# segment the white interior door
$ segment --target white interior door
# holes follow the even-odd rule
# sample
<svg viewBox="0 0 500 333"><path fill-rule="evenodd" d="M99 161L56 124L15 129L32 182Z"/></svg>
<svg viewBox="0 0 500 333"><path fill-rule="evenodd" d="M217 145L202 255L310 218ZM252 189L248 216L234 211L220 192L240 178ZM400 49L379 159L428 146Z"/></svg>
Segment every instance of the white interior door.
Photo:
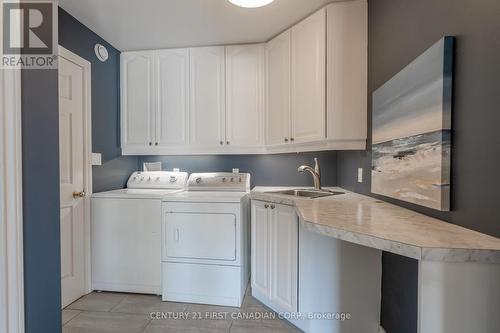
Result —
<svg viewBox="0 0 500 333"><path fill-rule="evenodd" d="M85 140L84 121L85 101L84 97L85 81L85 68L61 55L59 59L59 132L60 154L60 201L61 259L62 307L64 307L85 294L85 198L76 195L84 196L85 153L84 138Z"/></svg>

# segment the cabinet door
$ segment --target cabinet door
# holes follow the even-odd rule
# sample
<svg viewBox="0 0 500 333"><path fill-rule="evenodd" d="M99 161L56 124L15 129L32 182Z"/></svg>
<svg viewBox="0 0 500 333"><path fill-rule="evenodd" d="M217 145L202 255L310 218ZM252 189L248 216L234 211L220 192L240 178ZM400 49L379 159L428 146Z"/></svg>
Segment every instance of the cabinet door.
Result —
<svg viewBox="0 0 500 333"><path fill-rule="evenodd" d="M292 135L295 142L307 142L325 139L326 123L325 95L326 93L325 78L326 62L326 9L322 9L298 24L292 28L292 64L291 68L292 96Z"/></svg>
<svg viewBox="0 0 500 333"><path fill-rule="evenodd" d="M175 145L188 143L189 85L189 49L179 49L177 50L168 50L158 51L157 58L157 69L158 73L157 86L158 95L157 102L158 103L156 115L156 138L155 145Z"/></svg>
<svg viewBox="0 0 500 333"><path fill-rule="evenodd" d="M211 147L222 144L225 139L225 74L224 47L205 47L190 49L190 128L191 144L198 146L206 146Z"/></svg>
<svg viewBox="0 0 500 333"><path fill-rule="evenodd" d="M233 146L257 146L263 143L263 104L264 50L264 44L257 44L255 45L246 45L230 46L226 47L226 144Z"/></svg>
<svg viewBox="0 0 500 333"><path fill-rule="evenodd" d="M251 282L253 290L258 292L262 295L267 297L269 290L269 225L269 210L264 202L252 200L251 217Z"/></svg>
<svg viewBox="0 0 500 333"><path fill-rule="evenodd" d="M327 7L327 83L327 121L328 125L327 132L328 139L337 140L366 140L367 136L367 36L367 0L355 0L357 1L340 2L332 4Z"/></svg>
<svg viewBox="0 0 500 333"><path fill-rule="evenodd" d="M155 69L154 62L154 52L132 52L121 54L121 88L122 100L121 104L122 134L122 147L147 147L153 144L154 136L154 110L155 106L154 99L154 73Z"/></svg>
<svg viewBox="0 0 500 333"><path fill-rule="evenodd" d="M266 44L266 144L270 145L287 143L290 139L291 122L290 117L290 63L291 31L288 30Z"/></svg>
<svg viewBox="0 0 500 333"><path fill-rule="evenodd" d="M271 214L270 235L271 252L270 257L270 281L270 300L273 305L272 307L281 311L294 312L298 311L297 305L298 281L298 217L293 206L289 206L272 204Z"/></svg>

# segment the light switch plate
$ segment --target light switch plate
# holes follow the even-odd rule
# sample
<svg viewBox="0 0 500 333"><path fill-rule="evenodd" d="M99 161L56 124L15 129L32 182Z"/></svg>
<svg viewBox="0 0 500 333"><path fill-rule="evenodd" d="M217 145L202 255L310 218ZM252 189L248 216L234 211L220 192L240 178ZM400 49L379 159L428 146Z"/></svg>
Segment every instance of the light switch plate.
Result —
<svg viewBox="0 0 500 333"><path fill-rule="evenodd" d="M102 154L100 153L92 153L92 161L91 161L93 166L98 166L102 165Z"/></svg>
<svg viewBox="0 0 500 333"><path fill-rule="evenodd" d="M363 168L358 168L358 182L361 183L363 182Z"/></svg>

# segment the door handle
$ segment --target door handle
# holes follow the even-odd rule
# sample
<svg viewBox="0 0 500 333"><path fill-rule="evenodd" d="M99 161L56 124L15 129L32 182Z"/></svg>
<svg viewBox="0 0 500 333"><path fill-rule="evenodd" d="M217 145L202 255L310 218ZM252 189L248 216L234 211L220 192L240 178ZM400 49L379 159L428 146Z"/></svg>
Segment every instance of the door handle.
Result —
<svg viewBox="0 0 500 333"><path fill-rule="evenodd" d="M80 198L84 198L86 195L85 191L82 191L78 192L73 192L73 198L75 199Z"/></svg>

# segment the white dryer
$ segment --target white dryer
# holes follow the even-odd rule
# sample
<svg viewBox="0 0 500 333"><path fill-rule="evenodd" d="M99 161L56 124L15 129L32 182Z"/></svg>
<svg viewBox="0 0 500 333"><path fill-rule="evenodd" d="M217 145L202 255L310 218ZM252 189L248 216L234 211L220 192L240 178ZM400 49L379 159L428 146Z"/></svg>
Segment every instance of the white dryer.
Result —
<svg viewBox="0 0 500 333"><path fill-rule="evenodd" d="M188 174L183 172L168 172L164 171L144 172L133 172L129 178L126 189L97 193L92 195L91 204L91 248L92 286L93 290L98 290L154 294L161 295L161 203L163 197L185 190Z"/></svg>
<svg viewBox="0 0 500 333"><path fill-rule="evenodd" d="M190 175L188 183L188 191L171 195L163 198L162 259L162 296L164 301L173 301L241 307L249 277L249 205L250 175L241 173L205 173Z"/></svg>

